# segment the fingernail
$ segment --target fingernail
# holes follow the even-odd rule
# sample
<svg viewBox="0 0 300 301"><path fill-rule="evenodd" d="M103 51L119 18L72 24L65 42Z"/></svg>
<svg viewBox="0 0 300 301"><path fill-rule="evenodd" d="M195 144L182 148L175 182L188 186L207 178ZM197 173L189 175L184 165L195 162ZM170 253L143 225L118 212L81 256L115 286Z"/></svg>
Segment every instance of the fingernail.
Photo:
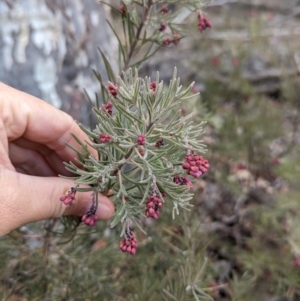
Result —
<svg viewBox="0 0 300 301"><path fill-rule="evenodd" d="M109 219L112 215L113 213L111 209L107 204L103 203L98 203L98 206L96 214L99 219Z"/></svg>

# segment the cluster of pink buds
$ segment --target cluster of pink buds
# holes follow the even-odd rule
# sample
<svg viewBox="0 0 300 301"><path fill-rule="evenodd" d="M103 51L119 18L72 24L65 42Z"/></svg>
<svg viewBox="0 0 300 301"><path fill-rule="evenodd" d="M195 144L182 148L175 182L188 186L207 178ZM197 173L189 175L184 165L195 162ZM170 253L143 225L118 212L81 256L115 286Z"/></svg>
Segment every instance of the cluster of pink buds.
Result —
<svg viewBox="0 0 300 301"><path fill-rule="evenodd" d="M213 27L212 26L211 22L205 17L201 11L198 11L198 28L201 33L206 29L209 28Z"/></svg>
<svg viewBox="0 0 300 301"><path fill-rule="evenodd" d="M157 29L161 32L165 31L167 27L168 26L164 23L161 23L159 29Z"/></svg>
<svg viewBox="0 0 300 301"><path fill-rule="evenodd" d="M201 156L195 154L191 154L186 156L186 160L182 165L183 168L186 169L188 174L196 178L200 177L202 174L206 173L208 169L210 166L207 160L206 160Z"/></svg>
<svg viewBox="0 0 300 301"><path fill-rule="evenodd" d="M158 219L160 212L160 208L162 207L162 203L160 198L154 195L152 195L148 200L146 204L146 208L145 213L146 217L156 219L154 220Z"/></svg>
<svg viewBox="0 0 300 301"><path fill-rule="evenodd" d="M118 85L114 83L110 83L108 87L107 88L109 93L115 97L116 98L117 96L119 85Z"/></svg>
<svg viewBox="0 0 300 301"><path fill-rule="evenodd" d="M113 106L112 102L108 102L107 104L103 104L101 108L102 108L102 110L106 112L111 116L112 116L112 110Z"/></svg>
<svg viewBox="0 0 300 301"><path fill-rule="evenodd" d="M130 229L128 230L126 230L125 237L119 244L119 247L122 252L126 252L132 255L135 255L137 247L138 247L136 238Z"/></svg>
<svg viewBox="0 0 300 301"><path fill-rule="evenodd" d="M66 205L72 205L74 200L75 200L76 189L75 187L71 187L71 188L67 193L67 194L60 197L60 201L64 203Z"/></svg>
<svg viewBox="0 0 300 301"><path fill-rule="evenodd" d="M186 177L176 176L174 176L173 180L176 184L181 185L185 185L189 187L193 187L193 185L191 181Z"/></svg>
<svg viewBox="0 0 300 301"><path fill-rule="evenodd" d="M173 43L175 45L177 45L179 42L181 38L181 36L177 33L173 33L173 39L169 38L167 38L163 41L163 45L167 46Z"/></svg>
<svg viewBox="0 0 300 301"><path fill-rule="evenodd" d="M168 13L168 7L167 6L163 6L160 10L160 12L164 15Z"/></svg>
<svg viewBox="0 0 300 301"><path fill-rule="evenodd" d="M145 145L146 139L146 135L144 134L140 134L138 137L137 141L138 145Z"/></svg>
<svg viewBox="0 0 300 301"><path fill-rule="evenodd" d="M109 134L101 133L99 135L100 141L101 143L105 143L109 142L112 138Z"/></svg>
<svg viewBox="0 0 300 301"><path fill-rule="evenodd" d="M150 88L154 93L156 90L156 85L157 87L156 82L151 82L150 84Z"/></svg>
<svg viewBox="0 0 300 301"><path fill-rule="evenodd" d="M96 215L87 213L86 215L85 213L84 217L83 215L81 221L85 223L88 226L94 226L96 223L97 219L98 219Z"/></svg>
<svg viewBox="0 0 300 301"><path fill-rule="evenodd" d="M84 215L82 217L81 221L87 225L88 226L93 226L95 225L98 218L95 214L96 210L95 204L93 204L88 212Z"/></svg>
<svg viewBox="0 0 300 301"><path fill-rule="evenodd" d="M171 44L172 42L173 41L169 38L166 38L163 42L163 44L167 46Z"/></svg>
<svg viewBox="0 0 300 301"><path fill-rule="evenodd" d="M155 147L159 148L164 145L164 143L163 138L160 138L160 139L156 141Z"/></svg>

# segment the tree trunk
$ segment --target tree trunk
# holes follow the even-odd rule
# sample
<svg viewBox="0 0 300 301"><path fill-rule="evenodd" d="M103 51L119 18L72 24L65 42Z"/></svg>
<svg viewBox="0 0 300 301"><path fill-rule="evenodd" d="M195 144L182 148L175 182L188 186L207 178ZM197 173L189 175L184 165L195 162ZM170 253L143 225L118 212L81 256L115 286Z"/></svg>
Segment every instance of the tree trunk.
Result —
<svg viewBox="0 0 300 301"><path fill-rule="evenodd" d="M110 12L101 4L95 0L0 0L0 81L21 90L36 96L69 113L76 119L86 124L88 123L88 103L82 92L84 87L91 96L100 89L99 84L95 79L91 69L95 68L105 77L105 69L96 47L101 47L115 67L117 43L106 21L106 14Z"/></svg>

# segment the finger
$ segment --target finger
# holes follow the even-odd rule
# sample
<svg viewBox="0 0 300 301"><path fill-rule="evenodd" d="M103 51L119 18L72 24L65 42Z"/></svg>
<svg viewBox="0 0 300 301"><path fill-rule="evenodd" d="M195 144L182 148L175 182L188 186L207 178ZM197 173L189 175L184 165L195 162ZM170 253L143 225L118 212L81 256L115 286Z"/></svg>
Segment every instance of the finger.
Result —
<svg viewBox="0 0 300 301"><path fill-rule="evenodd" d="M0 235L3 235L20 226L30 222L66 215L76 215L80 216L85 214L89 210L92 201L90 192L86 193L77 192L75 204L71 206L64 205L59 199L72 186L73 182L69 180L52 177L45 178L23 175L13 171L0 169L0 180L1 186L6 188L0 190ZM108 198L99 193L99 202L96 214L99 219L107 219L111 217L114 212L114 206Z"/></svg>
<svg viewBox="0 0 300 301"><path fill-rule="evenodd" d="M41 156L47 164L54 172L53 174L48 174L44 170L45 175L38 173L31 172L26 174L41 176L57 176L58 174L67 176L71 176L72 174L71 172L67 171L63 162L62 158L58 156L56 152L41 144L27 140L27 139L22 137L10 143L11 144L19 147L19 149L16 147L13 148L13 152L10 147L10 158L15 167L17 163L13 156L21 157L18 161L22 161L25 165L28 159L30 161L33 159L29 157L29 150L33 150L32 155L38 154L39 158ZM42 166L35 160L36 165L40 165L36 168L42 169ZM18 163L18 168L22 167Z"/></svg>
<svg viewBox="0 0 300 301"><path fill-rule="evenodd" d="M0 165L5 168L12 170L16 170L15 169L10 160L8 154L8 143L5 126L2 120L0 118Z"/></svg>
<svg viewBox="0 0 300 301"><path fill-rule="evenodd" d="M72 117L37 98L0 83L0 100L2 105L0 108L0 116L4 122L7 135L9 141L13 141L23 136L29 140L43 144L56 152L63 160L67 161L74 160L77 156L75 152L65 145L69 143L76 147L80 150L81 148L71 134L72 133L78 137L82 141L89 141L87 135L81 130ZM97 157L96 149L90 148L91 153Z"/></svg>
<svg viewBox="0 0 300 301"><path fill-rule="evenodd" d="M44 177L48 177L52 176L53 177L57 176L57 174L49 165L45 158L39 152L29 149L20 147L13 142L9 144L9 156L12 163L16 169L22 173L29 174L27 175L32 175Z"/></svg>

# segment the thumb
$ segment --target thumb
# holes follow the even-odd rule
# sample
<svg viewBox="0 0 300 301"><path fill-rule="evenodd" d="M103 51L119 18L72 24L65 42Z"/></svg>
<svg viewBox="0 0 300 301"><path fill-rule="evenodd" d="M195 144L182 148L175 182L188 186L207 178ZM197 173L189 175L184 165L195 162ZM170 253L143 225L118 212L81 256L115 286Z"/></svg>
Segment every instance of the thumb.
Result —
<svg viewBox="0 0 300 301"><path fill-rule="evenodd" d="M74 204L70 206L65 205L58 199L63 195L74 185L74 181L53 177L39 177L24 175L8 169L2 169L0 172L0 182L1 186L0 195L0 236L8 233L14 229L19 227L27 223L55 217L59 217L63 215L84 215L89 209L92 203L92 199L91 192L76 192L76 200ZM99 219L108 219L114 214L114 205L106 196L99 194L98 201L98 208L96 214Z"/></svg>

